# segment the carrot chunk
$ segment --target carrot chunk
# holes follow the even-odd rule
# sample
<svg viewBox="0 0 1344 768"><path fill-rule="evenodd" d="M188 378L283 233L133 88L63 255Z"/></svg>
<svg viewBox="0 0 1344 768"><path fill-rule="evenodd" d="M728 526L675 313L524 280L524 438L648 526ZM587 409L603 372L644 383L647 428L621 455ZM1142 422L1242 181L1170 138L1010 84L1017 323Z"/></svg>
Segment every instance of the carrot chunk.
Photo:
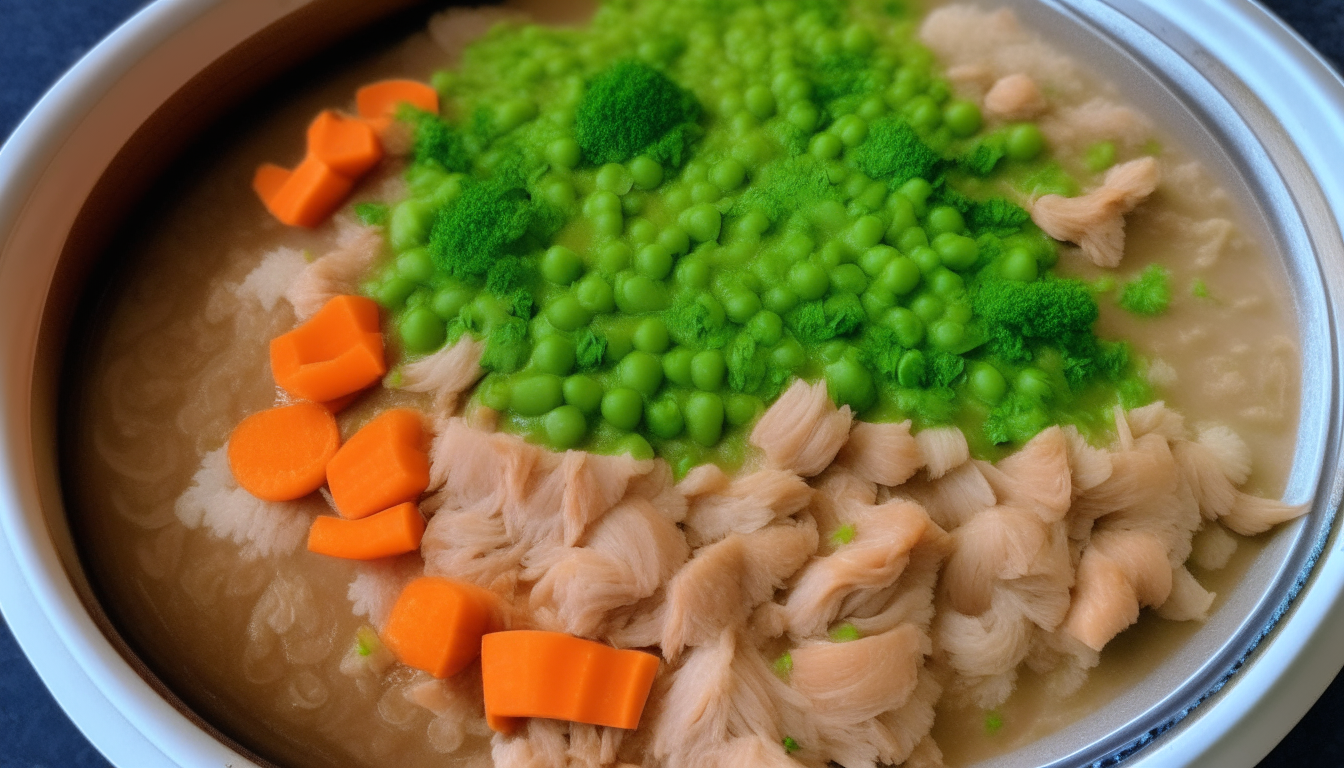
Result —
<svg viewBox="0 0 1344 768"><path fill-rule="evenodd" d="M378 307L371 299L354 296L337 296L328 301L313 317L295 329L272 340L270 344L270 358L273 374L278 385L296 397L319 402L336 401L376 383L386 372L382 336L379 330Z"/></svg>
<svg viewBox="0 0 1344 768"><path fill-rule="evenodd" d="M344 117L332 110L323 110L312 122L307 132L307 143L309 156L319 159L337 173L350 178L358 178L372 169L383 158L383 150L375 131L363 121Z"/></svg>
<svg viewBox="0 0 1344 768"><path fill-rule="evenodd" d="M342 516L351 519L359 519L397 504L416 500L429 485L429 465L421 417L417 411L406 409L394 409L382 413L354 434L329 462L327 468L327 480L335 505Z"/></svg>
<svg viewBox="0 0 1344 768"><path fill-rule="evenodd" d="M615 649L602 644L560 633L527 630L492 633L482 638L481 658L487 719L492 729L507 733L517 726L517 718L538 717L630 729L637 727L660 661L657 656L637 651Z"/></svg>
<svg viewBox="0 0 1344 768"><path fill-rule="evenodd" d="M420 82L409 80L385 80L370 84L359 89L356 93L356 104L358 114L367 121L380 133L385 130L394 118L400 105L405 104L427 112L437 114L439 110L439 95L432 87Z"/></svg>
<svg viewBox="0 0 1344 768"><path fill-rule="evenodd" d="M354 181L340 174L318 158L309 156L295 169L281 186L267 199L262 198L269 211L284 224L309 228L316 227L338 208L353 189ZM279 176L273 171L265 171L263 180L269 183ZM257 174L264 175L260 168Z"/></svg>
<svg viewBox="0 0 1344 768"><path fill-rule="evenodd" d="M418 551L425 528L425 521L414 503L406 502L359 520L350 520L328 516L317 517L313 523L308 540L308 549L316 553L345 559L370 560Z"/></svg>
<svg viewBox="0 0 1344 768"><path fill-rule="evenodd" d="M253 179L253 188L263 203L269 206L270 201L285 185L293 174L290 170L271 163L265 163L258 167Z"/></svg>
<svg viewBox="0 0 1344 768"><path fill-rule="evenodd" d="M324 483L326 467L340 446L339 430L332 414L321 405L314 403L299 403L252 414L237 425L229 439L227 453L231 471L240 486L258 498L269 501L287 501L300 498L318 489Z"/></svg>
<svg viewBox="0 0 1344 768"><path fill-rule="evenodd" d="M482 637L503 628L501 602L493 593L471 584L435 577L420 577L406 586L395 603L383 633L383 640L402 664L426 671L438 678L450 677L468 666L481 652Z"/></svg>

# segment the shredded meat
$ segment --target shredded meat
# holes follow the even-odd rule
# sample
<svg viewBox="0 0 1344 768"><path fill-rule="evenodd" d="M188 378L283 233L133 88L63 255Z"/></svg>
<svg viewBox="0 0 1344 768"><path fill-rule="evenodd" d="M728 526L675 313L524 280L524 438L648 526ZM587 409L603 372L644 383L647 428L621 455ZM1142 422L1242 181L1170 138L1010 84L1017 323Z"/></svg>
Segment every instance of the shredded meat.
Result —
<svg viewBox="0 0 1344 768"><path fill-rule="evenodd" d="M1160 171L1157 161L1150 157L1143 157L1117 166L1108 171L1101 186L1082 196L1067 198L1057 195L1044 195L1031 203L1031 218L1042 230L1057 240L1073 242L1081 247L1085 255L1097 266L1111 268L1118 266L1124 254L1124 216L1145 200L1156 188L1160 178Z"/></svg>

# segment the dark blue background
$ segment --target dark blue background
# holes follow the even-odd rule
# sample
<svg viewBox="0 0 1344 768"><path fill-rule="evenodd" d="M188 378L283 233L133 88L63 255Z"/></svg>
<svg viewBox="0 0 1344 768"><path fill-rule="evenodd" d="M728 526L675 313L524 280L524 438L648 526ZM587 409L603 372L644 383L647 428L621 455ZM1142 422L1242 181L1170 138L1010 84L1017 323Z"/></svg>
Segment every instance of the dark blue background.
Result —
<svg viewBox="0 0 1344 768"><path fill-rule="evenodd" d="M0 140L8 136L27 110L60 75L103 36L145 4L142 0L0 0ZM104 768L109 765L82 737L51 698L13 640L6 627L0 621L0 768ZM1261 764L1260 768L1337 768L1344 765L1344 676L1340 677L1278 748ZM1338 66L1344 59L1344 0L1265 0L1265 4L1280 15Z"/></svg>

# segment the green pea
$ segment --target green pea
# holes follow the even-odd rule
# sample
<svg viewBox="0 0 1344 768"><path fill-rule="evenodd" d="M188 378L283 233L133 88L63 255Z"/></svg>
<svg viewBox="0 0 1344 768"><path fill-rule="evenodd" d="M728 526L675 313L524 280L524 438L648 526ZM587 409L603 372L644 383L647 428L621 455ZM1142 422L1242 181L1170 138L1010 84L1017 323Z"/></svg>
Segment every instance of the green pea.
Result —
<svg viewBox="0 0 1344 768"><path fill-rule="evenodd" d="M1034 123L1020 123L1010 127L1007 132L1005 144L1005 153L1009 159L1017 161L1030 161L1039 156L1045 147L1045 139L1039 128Z"/></svg>
<svg viewBox="0 0 1344 768"><path fill-rule="evenodd" d="M869 281L863 270L856 264L841 264L833 269L830 274L830 285L833 293L846 293L859 294L867 289Z"/></svg>
<svg viewBox="0 0 1344 768"><path fill-rule="evenodd" d="M895 294L880 285L873 285L859 297L865 312L869 319L876 320L884 316L887 311L895 306L896 300Z"/></svg>
<svg viewBox="0 0 1344 768"><path fill-rule="evenodd" d="M688 256L680 261L677 266L675 279L678 284L688 287L700 289L706 287L710 282L712 270L705 260L697 256Z"/></svg>
<svg viewBox="0 0 1344 768"><path fill-rule="evenodd" d="M400 276L417 283L425 283L435 274L435 267L431 256L427 248L421 247L406 251L396 258L396 270Z"/></svg>
<svg viewBox="0 0 1344 768"><path fill-rule="evenodd" d="M654 353L663 353L668 349L670 342L669 335L666 325L659 317L647 317L640 321L636 328L632 337L632 341L635 349L645 352Z"/></svg>
<svg viewBox="0 0 1344 768"><path fill-rule="evenodd" d="M870 122L884 115L887 111L887 105L881 97L875 96L864 100L860 105L856 113L857 114Z"/></svg>
<svg viewBox="0 0 1344 768"><path fill-rule="evenodd" d="M678 222L691 238L699 242L710 242L717 239L722 225L722 217L717 208L708 203L702 203L693 206L682 213Z"/></svg>
<svg viewBox="0 0 1344 768"><path fill-rule="evenodd" d="M619 322L608 325L604 330L603 334L607 342L605 360L610 363L617 363L633 350L633 329L628 322Z"/></svg>
<svg viewBox="0 0 1344 768"><path fill-rule="evenodd" d="M842 46L850 53L861 55L868 54L874 47L876 43L874 36L867 27L859 24L854 24L846 28L842 38Z"/></svg>
<svg viewBox="0 0 1344 768"><path fill-rule="evenodd" d="M924 355L918 350L909 350L902 355L897 366L897 378L900 386L908 388L923 387L926 371L926 365Z"/></svg>
<svg viewBox="0 0 1344 768"><path fill-rule="evenodd" d="M597 254L597 267L602 274L610 276L629 268L633 258L633 253L630 247L624 243L619 241L608 243L600 248Z"/></svg>
<svg viewBox="0 0 1344 768"><path fill-rule="evenodd" d="M724 357L719 350L704 350L695 354L691 362L691 379L694 386L705 391L716 391L722 387L726 369Z"/></svg>
<svg viewBox="0 0 1344 768"><path fill-rule="evenodd" d="M810 133L816 129L820 120L820 113L817 107L809 102L799 102L791 105L785 118L794 126L802 131Z"/></svg>
<svg viewBox="0 0 1344 768"><path fill-rule="evenodd" d="M844 149L843 140L831 133L821 133L814 136L810 143L809 151L815 157L821 160L831 160L837 158Z"/></svg>
<svg viewBox="0 0 1344 768"><path fill-rule="evenodd" d="M937 251L927 246L923 246L911 250L909 257L916 265L922 275L926 276L930 275L937 270L943 267L943 263Z"/></svg>
<svg viewBox="0 0 1344 768"><path fill-rule="evenodd" d="M634 429L639 422L642 415L643 405L641 395L635 390L623 387L610 390L603 396L600 408L603 418L616 428L629 431Z"/></svg>
<svg viewBox="0 0 1344 768"><path fill-rule="evenodd" d="M924 322L912 310L902 307L894 307L883 316L882 322L896 333L897 339L901 346L908 348L916 347L924 337Z"/></svg>
<svg viewBox="0 0 1344 768"><path fill-rule="evenodd" d="M877 245L882 239L885 229L882 220L876 216L868 215L860 218L853 224L848 233L849 244L856 250L863 251Z"/></svg>
<svg viewBox="0 0 1344 768"><path fill-rule="evenodd" d="M905 196L898 193L893 193L886 198L886 208L890 218L890 223L886 237L888 243L899 246L899 237L908 229L918 225L917 217L915 213L913 204Z"/></svg>
<svg viewBox="0 0 1344 768"><path fill-rule="evenodd" d="M1115 164L1117 153L1116 145L1110 141L1103 141L1092 145L1086 150L1085 163L1089 170L1095 173L1099 173L1106 170Z"/></svg>
<svg viewBox="0 0 1344 768"><path fill-rule="evenodd" d="M745 179L746 170L742 163L732 158L727 158L716 164L710 172L710 181L724 192L732 191L741 185Z"/></svg>
<svg viewBox="0 0 1344 768"><path fill-rule="evenodd" d="M930 324L928 328L928 335L930 343L935 347L943 351L954 352L958 351L966 336L965 328L962 323L949 319L940 319Z"/></svg>
<svg viewBox="0 0 1344 768"><path fill-rule="evenodd" d="M550 282L559 285L568 285L581 276L583 272L583 263L580 257L571 250L561 245L554 245L543 254L540 267L543 277Z"/></svg>
<svg viewBox="0 0 1344 768"><path fill-rule="evenodd" d="M658 236L657 243L674 255L681 255L688 252L690 241L689 236L685 230L679 227L674 226L664 229Z"/></svg>
<svg viewBox="0 0 1344 768"><path fill-rule="evenodd" d="M819 265L804 261L793 265L789 272L789 285L803 301L810 301L818 299L825 295L829 283L829 279L824 271Z"/></svg>
<svg viewBox="0 0 1344 768"><path fill-rule="evenodd" d="M714 203L722 197L722 193L719 187L708 181L704 181L694 183L691 188L691 199L693 203L700 204Z"/></svg>
<svg viewBox="0 0 1344 768"><path fill-rule="evenodd" d="M856 412L861 412L872 406L876 400L877 392L873 377L863 365L845 356L825 368L825 376L828 392L837 406L848 405Z"/></svg>
<svg viewBox="0 0 1344 768"><path fill-rule="evenodd" d="M655 280L662 280L672 272L673 260L671 253L662 245L652 243L641 248L635 257L635 268L640 274Z"/></svg>
<svg viewBox="0 0 1344 768"><path fill-rule="evenodd" d="M495 109L495 128L501 132L507 132L535 118L538 112L537 104L529 98L515 98L503 102Z"/></svg>
<svg viewBox="0 0 1344 768"><path fill-rule="evenodd" d="M798 305L799 299L797 293L787 286L775 286L766 291L762 297L762 302L765 308L782 316Z"/></svg>
<svg viewBox="0 0 1344 768"><path fill-rule="evenodd" d="M817 354L821 358L822 362L828 365L837 362L846 357L852 348L849 344L844 341L838 339L823 343L817 349Z"/></svg>
<svg viewBox="0 0 1344 768"><path fill-rule="evenodd" d="M1035 257L1028 251L1021 248L1015 248L1008 253L1001 263L999 269L1000 273L1005 279L1022 282L1032 282L1038 277L1038 267Z"/></svg>
<svg viewBox="0 0 1344 768"><path fill-rule="evenodd" d="M979 256L979 246L975 240L963 235L945 232L935 237L932 246L937 253L942 264L950 269L963 270L968 269L974 265Z"/></svg>
<svg viewBox="0 0 1344 768"><path fill-rule="evenodd" d="M963 216L957 209L950 206L939 206L929 211L927 219L928 231L936 237L944 233L950 233L959 234L965 230L965 224Z"/></svg>
<svg viewBox="0 0 1344 768"><path fill-rule="evenodd" d="M637 188L644 190L650 190L656 188L664 181L664 170L658 162L646 156L639 156L630 161L629 171Z"/></svg>
<svg viewBox="0 0 1344 768"><path fill-rule="evenodd" d="M416 284L412 281L400 276L394 276L383 281L377 289L373 298L386 309L395 310L401 307L416 289Z"/></svg>
<svg viewBox="0 0 1344 768"><path fill-rule="evenodd" d="M506 320L510 315L509 309L502 300L495 296L486 292L482 292L475 297L471 304L463 308L460 316L467 327L478 330L493 327Z"/></svg>
<svg viewBox="0 0 1344 768"><path fill-rule="evenodd" d="M1014 388L1026 396L1043 401L1050 399L1054 392L1048 376L1044 371L1036 368L1025 368L1015 377Z"/></svg>
<svg viewBox="0 0 1344 768"><path fill-rule="evenodd" d="M618 163L609 163L602 166L598 171L595 178L595 184L598 189L618 195L623 195L630 191L634 184L633 174L624 166Z"/></svg>
<svg viewBox="0 0 1344 768"><path fill-rule="evenodd" d="M920 268L914 260L903 256L897 256L889 261L883 269L877 284L891 291L894 295L901 296L906 295L919 284L921 277Z"/></svg>
<svg viewBox="0 0 1344 768"><path fill-rule="evenodd" d="M711 392L693 392L687 398L684 415L686 431L693 440L706 448L715 445L721 437L724 419L724 407L722 399L716 394Z"/></svg>
<svg viewBox="0 0 1344 768"><path fill-rule="evenodd" d="M967 138L976 133L982 126L982 117L980 109L974 102L957 100L950 103L945 107L943 114L943 120L954 136L961 138Z"/></svg>
<svg viewBox="0 0 1344 768"><path fill-rule="evenodd" d="M858 262L865 274L872 278L879 278L889 263L901 254L889 246L879 245L870 248L863 253Z"/></svg>
<svg viewBox="0 0 1344 768"><path fill-rule="evenodd" d="M645 411L645 422L650 432L656 436L665 439L672 439L681 434L684 428L684 421L681 409L675 400L670 397L664 397L650 404Z"/></svg>
<svg viewBox="0 0 1344 768"><path fill-rule="evenodd" d="M913 226L903 230L895 245L904 253L910 253L916 248L929 246L929 240L926 231L921 227Z"/></svg>
<svg viewBox="0 0 1344 768"><path fill-rule="evenodd" d="M402 317L399 324L399 333L408 351L418 353L433 351L441 346L445 339L445 325L442 319L427 307L416 307L407 311Z"/></svg>
<svg viewBox="0 0 1344 768"><path fill-rule="evenodd" d="M840 117L831 128L831 132L835 134L843 143L847 147L854 147L863 142L868 134L868 126L867 121L857 115L850 114Z"/></svg>
<svg viewBox="0 0 1344 768"><path fill-rule="evenodd" d="M783 328L783 322L780 316L771 310L763 310L756 313L747 324L747 332L757 341L766 346L773 346L782 338Z"/></svg>
<svg viewBox="0 0 1344 768"><path fill-rule="evenodd" d="M853 254L846 245L837 240L830 240L823 244L817 255L817 261L822 269L826 271L832 270L841 264L850 262Z"/></svg>
<svg viewBox="0 0 1344 768"><path fill-rule="evenodd" d="M904 183L898 191L911 202L916 214L922 216L926 209L926 203L932 192L932 186L927 180L920 178L914 178Z"/></svg>
<svg viewBox="0 0 1344 768"><path fill-rule="evenodd" d="M775 111L776 103L773 95L768 87L761 85L753 85L746 90L743 98L746 109L756 117L763 120L771 116Z"/></svg>
<svg viewBox="0 0 1344 768"><path fill-rule="evenodd" d="M653 354L643 351L632 351L623 358L618 367L618 376L624 385L648 397L655 393L662 384L663 374L661 362L659 358Z"/></svg>
<svg viewBox="0 0 1344 768"><path fill-rule="evenodd" d="M798 371L806 362L806 353L799 342L791 337L783 340L771 353L772 362L777 366L788 371Z"/></svg>
<svg viewBox="0 0 1344 768"><path fill-rule="evenodd" d="M638 217L643 211L648 198L643 192L631 191L622 196L622 212L625 217Z"/></svg>
<svg viewBox="0 0 1344 768"><path fill-rule="evenodd" d="M695 352L685 347L678 346L665 354L662 359L662 365L665 378L674 384L685 387L693 386L692 371L692 365Z"/></svg>
<svg viewBox="0 0 1344 768"><path fill-rule="evenodd" d="M547 443L554 449L563 450L572 448L582 441L587 431L587 422L581 410L572 405L562 405L549 412L546 416L543 425Z"/></svg>
<svg viewBox="0 0 1344 768"><path fill-rule="evenodd" d="M463 306L467 305L474 297L475 293L472 289L459 285L449 285L436 292L430 305L433 310L438 316L446 321L458 316Z"/></svg>
<svg viewBox="0 0 1344 768"><path fill-rule="evenodd" d="M437 208L432 202L416 199L408 199L393 207L388 224L388 232L389 244L394 252L399 252L427 244L434 219L437 213Z"/></svg>
<svg viewBox="0 0 1344 768"><path fill-rule="evenodd" d="M577 408L585 414L595 414L599 410L603 394L603 389L597 381L587 375L574 375L566 378L563 383L562 390L564 402Z"/></svg>
<svg viewBox="0 0 1344 768"><path fill-rule="evenodd" d="M942 124L943 116L936 101L927 96L917 96L909 101L904 108L906 119L912 127L921 132L932 132Z"/></svg>
<svg viewBox="0 0 1344 768"><path fill-rule="evenodd" d="M940 267L929 278L928 282L930 290L940 297L949 300L964 294L965 290L965 283L961 276L944 267Z"/></svg>
<svg viewBox="0 0 1344 768"><path fill-rule="evenodd" d="M540 416L561 405L563 401L563 386L561 378L556 375L543 373L517 377L513 382L510 403L510 409L523 416Z"/></svg>
<svg viewBox="0 0 1344 768"><path fill-rule="evenodd" d="M583 207L583 212L586 217L593 218L606 213L619 215L622 211L620 197L611 191L599 190L594 192L585 199Z"/></svg>
<svg viewBox="0 0 1344 768"><path fill-rule="evenodd" d="M533 349L532 362L537 369L543 372L562 376L570 373L576 363L576 355L574 343L563 336L557 335L550 335L538 341Z"/></svg>
<svg viewBox="0 0 1344 768"><path fill-rule="evenodd" d="M591 218L594 233L602 237L615 237L621 234L624 225L624 221L621 211L615 212L601 212Z"/></svg>
<svg viewBox="0 0 1344 768"><path fill-rule="evenodd" d="M725 418L730 426L740 426L750 423L764 410L764 406L759 399L753 396L739 393L730 394L725 400L724 405Z"/></svg>
<svg viewBox="0 0 1344 768"><path fill-rule="evenodd" d="M652 244L656 239L658 232L656 225L647 219L642 217L631 221L627 227L629 236L632 242L641 245Z"/></svg>
<svg viewBox="0 0 1344 768"><path fill-rule="evenodd" d="M562 138L551 142L547 147L546 156L548 161L557 166L568 169L576 167L581 159L581 150L577 142L571 138Z"/></svg>
<svg viewBox="0 0 1344 768"><path fill-rule="evenodd" d="M615 299L613 290L608 282L596 273L590 273L579 281L575 289L575 297L579 306L588 313L594 314L611 312L615 307Z"/></svg>
<svg viewBox="0 0 1344 768"><path fill-rule="evenodd" d="M918 317L926 323L930 323L942 317L944 306L943 302L936 296L931 293L921 293L912 300L909 307Z"/></svg>
<svg viewBox="0 0 1344 768"><path fill-rule="evenodd" d="M508 408L511 400L511 387L507 379L497 376L491 376L481 385L480 394L481 401L485 406L497 411L502 411Z"/></svg>
<svg viewBox="0 0 1344 768"><path fill-rule="evenodd" d="M574 331L587 324L592 319L592 311L587 308L580 297L574 294L566 293L550 303L546 310L546 316L548 320L555 328L565 331Z"/></svg>
<svg viewBox="0 0 1344 768"><path fill-rule="evenodd" d="M1005 396L1007 389L1007 383L1002 374L993 366L987 363L980 362L973 365L968 378L968 383L970 390L975 397L991 405L998 403Z"/></svg>
<svg viewBox="0 0 1344 768"><path fill-rule="evenodd" d="M762 303L760 298L757 294L750 290L743 288L728 292L724 297L723 303L726 316L736 324L745 324L761 309Z"/></svg>
<svg viewBox="0 0 1344 768"><path fill-rule="evenodd" d="M622 311L633 314L662 310L668 305L667 289L663 284L643 275L633 275L620 284L620 291L617 295L617 305Z"/></svg>
<svg viewBox="0 0 1344 768"><path fill-rule="evenodd" d="M565 210L571 209L576 200L576 193L574 187L569 181L559 178L552 178L544 181L542 185L542 197L556 207Z"/></svg>
<svg viewBox="0 0 1344 768"><path fill-rule="evenodd" d="M627 454L637 460L648 460L653 459L655 454L652 447L645 438L638 434L629 434L619 440L615 447L615 454Z"/></svg>

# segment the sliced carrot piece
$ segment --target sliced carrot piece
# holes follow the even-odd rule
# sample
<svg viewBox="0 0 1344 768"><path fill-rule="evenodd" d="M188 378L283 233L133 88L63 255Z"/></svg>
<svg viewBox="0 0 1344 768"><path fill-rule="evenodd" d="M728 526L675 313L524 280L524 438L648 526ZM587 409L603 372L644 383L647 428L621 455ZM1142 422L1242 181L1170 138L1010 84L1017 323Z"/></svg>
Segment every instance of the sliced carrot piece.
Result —
<svg viewBox="0 0 1344 768"><path fill-rule="evenodd" d="M450 677L468 666L481 652L482 637L503 628L501 601L493 593L471 584L435 577L420 577L406 586L395 603L383 633L383 640L401 662L441 678Z"/></svg>
<svg viewBox="0 0 1344 768"><path fill-rule="evenodd" d="M271 200L289 180L292 174L290 170L271 163L266 163L258 166L253 179L253 188L263 203L269 206Z"/></svg>
<svg viewBox="0 0 1344 768"><path fill-rule="evenodd" d="M300 498L318 489L324 481L326 467L340 446L340 433L333 415L321 405L314 403L300 403L293 405L274 408L251 415L238 424L228 441L227 454L232 473L240 486L258 498L269 501L288 501Z"/></svg>
<svg viewBox="0 0 1344 768"><path fill-rule="evenodd" d="M352 178L358 178L372 169L383 158L383 149L373 128L361 120L344 117L332 110L323 110L311 123L307 132L307 143L309 156L319 159L339 174Z"/></svg>
<svg viewBox="0 0 1344 768"><path fill-rule="evenodd" d="M319 159L309 156L292 172L287 180L268 199L264 199L268 209L281 222L291 226L316 227L341 205L353 188L355 181L338 173ZM266 171L266 181L279 177L272 171Z"/></svg>
<svg viewBox="0 0 1344 768"><path fill-rule="evenodd" d="M637 727L660 661L657 656L637 651L622 650L561 633L525 630L486 634L482 639L481 659L487 720L492 729L507 733L517 726L517 718L538 717L630 729Z"/></svg>
<svg viewBox="0 0 1344 768"><path fill-rule="evenodd" d="M416 410L394 409L382 413L354 434L329 462L327 468L327 480L335 505L342 516L351 519L359 519L397 504L416 500L429 485L429 465L421 416Z"/></svg>
<svg viewBox="0 0 1344 768"><path fill-rule="evenodd" d="M337 296L328 301L313 317L295 329L272 340L270 344L270 361L276 383L296 397L317 402L336 401L376 383L386 372L386 367L377 304L368 298L353 296Z"/></svg>
<svg viewBox="0 0 1344 768"><path fill-rule="evenodd" d="M376 82L360 88L356 94L356 105L358 114L372 125L381 134L393 120L400 105L407 104L424 111L437 114L439 110L439 97L437 91L428 85L417 81L393 79Z"/></svg>
<svg viewBox="0 0 1344 768"><path fill-rule="evenodd" d="M418 551L425 528L425 522L416 504L407 502L358 520L350 520L329 516L320 516L314 520L308 540L308 549L316 553L345 559L370 560Z"/></svg>

